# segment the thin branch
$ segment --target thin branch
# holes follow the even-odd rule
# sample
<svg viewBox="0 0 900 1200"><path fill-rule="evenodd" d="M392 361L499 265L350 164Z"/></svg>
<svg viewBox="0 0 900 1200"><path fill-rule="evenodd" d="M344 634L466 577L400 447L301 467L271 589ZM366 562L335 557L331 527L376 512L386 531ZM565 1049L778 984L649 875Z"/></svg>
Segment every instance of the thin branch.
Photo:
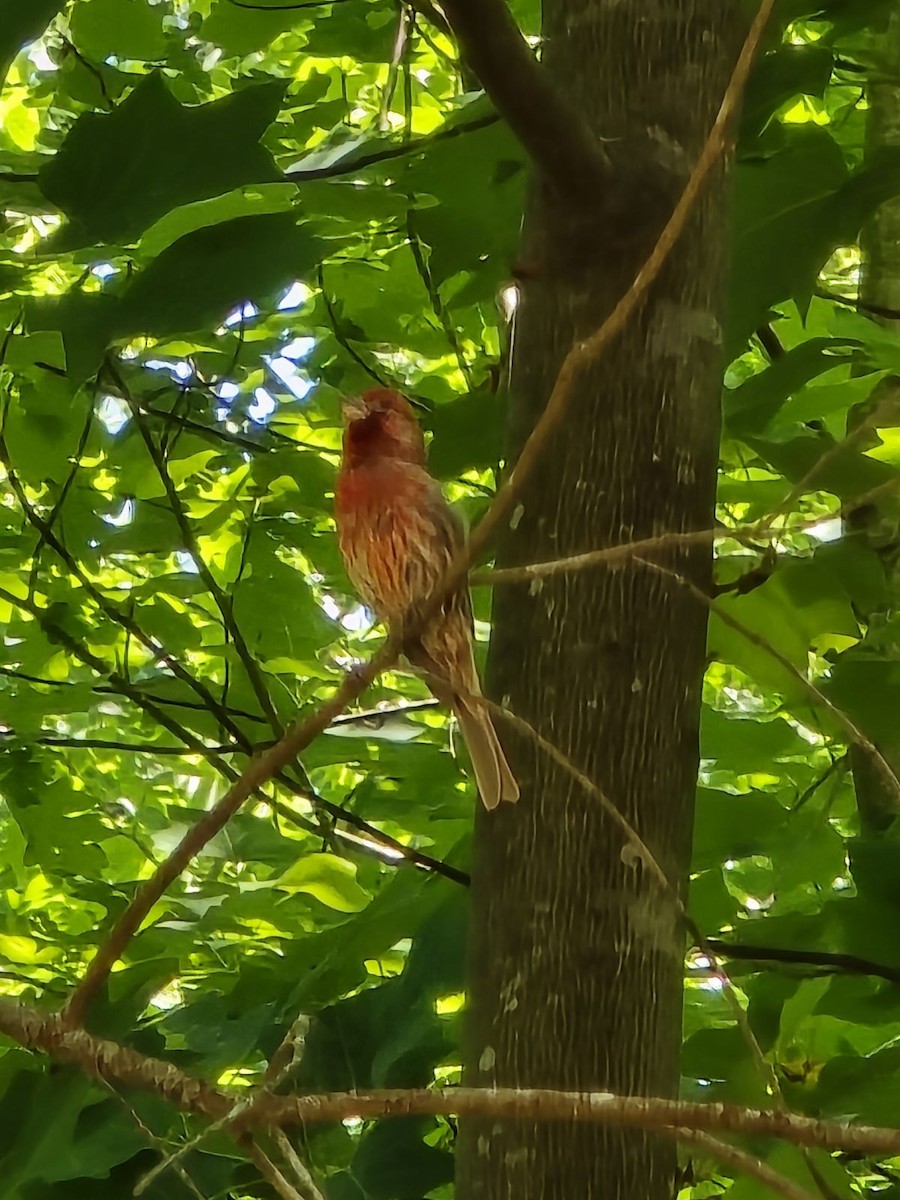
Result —
<svg viewBox="0 0 900 1200"><path fill-rule="evenodd" d="M408 846L370 824L345 808L320 799L319 802L328 814L366 835L364 840L389 851L392 858L408 862L463 886L470 886L470 877L467 873L412 847ZM287 806L275 801L274 806L280 817L294 824L298 824L308 832L321 832Z"/></svg>
<svg viewBox="0 0 900 1200"><path fill-rule="evenodd" d="M724 995L732 1010L735 1021L766 1087L776 1097L780 1096L779 1082L772 1066L766 1058L728 974L717 960L715 951L688 912L676 886L671 883L657 859L634 827L611 799L553 743L546 739L528 722L507 708L482 697L471 696L466 699L484 708L497 719L506 723L535 742L542 751L561 767L590 795L597 801L623 834L635 857L643 863L693 942L708 958L722 985Z"/></svg>
<svg viewBox="0 0 900 1200"><path fill-rule="evenodd" d="M382 93L377 122L379 132L383 134L390 131L390 113L400 73L401 64L406 58L411 41L413 14L400 2L398 16L398 24L390 61L387 80ZM407 124L409 119L407 112Z"/></svg>
<svg viewBox="0 0 900 1200"><path fill-rule="evenodd" d="M305 1200L324 1200L322 1194L316 1185L310 1172L297 1153L284 1131L280 1129L275 1129L272 1136L284 1159L290 1166L297 1180L301 1192Z"/></svg>
<svg viewBox="0 0 900 1200"><path fill-rule="evenodd" d="M430 134L411 141L399 141L376 150L354 156L351 162L338 161L332 165L312 168L300 165L286 172L285 179L298 184L305 182L339 178L349 175L356 176L366 168L402 157L422 153L435 143L456 138L497 124L500 119L498 114L492 113L468 122L441 128ZM0 174L0 182L9 179L9 175ZM22 177L29 180L33 177Z"/></svg>
<svg viewBox="0 0 900 1200"><path fill-rule="evenodd" d="M44 686L68 688L79 685L72 680L54 679L35 675L0 664L0 675ZM207 712L209 707L204 703L155 695L151 694L148 698L160 705ZM232 716L259 723L267 723L260 714L229 706L227 712ZM91 686L93 693L120 695L116 688L101 684ZM428 706L438 703L433 701L422 701L408 707ZM378 710L367 713L358 714L359 719L374 717ZM387 714L393 710L384 710ZM352 714L348 719L354 719Z"/></svg>
<svg viewBox="0 0 900 1200"><path fill-rule="evenodd" d="M417 270L427 294L434 314L443 330L461 372L471 391L472 385L472 377L471 368L464 355L459 337L450 315L446 309L424 253L421 239L416 228L412 197L409 197L407 212L407 234L408 242Z"/></svg>
<svg viewBox="0 0 900 1200"><path fill-rule="evenodd" d="M722 605L707 595L691 581L678 572L636 556L634 560L648 569L671 578L680 585L688 589L695 598L717 616L720 620L774 659L799 686L813 705L822 707L842 728L851 742L862 750L872 761L885 786L894 796L900 808L900 781L887 761L875 745L859 727L841 710L836 706L784 655L766 638L737 619Z"/></svg>
<svg viewBox="0 0 900 1200"><path fill-rule="evenodd" d="M440 702L433 698L429 698L388 707L343 714L337 717L330 728L337 728L357 724L364 724L376 729L380 728L394 717L399 716L405 716L407 713L433 709L440 706Z"/></svg>
<svg viewBox="0 0 900 1200"><path fill-rule="evenodd" d="M203 756L217 766L215 750L206 746L198 737L178 724L126 678L111 668L59 625L31 599L15 595L0 586L0 597L12 606L27 612L53 640L58 641L79 661L110 681L117 692L129 698L162 727L183 741L192 752ZM232 776L237 775L225 763L219 767Z"/></svg>
<svg viewBox="0 0 900 1200"><path fill-rule="evenodd" d="M324 281L324 266L320 263L317 269L317 280L331 328L336 341L352 360L367 374L382 387L391 387L390 381L384 376L355 349L348 337L341 332L340 323Z"/></svg>
<svg viewBox="0 0 900 1200"><path fill-rule="evenodd" d="M718 539L730 538L741 541L743 531L720 528L705 530L667 533L546 562L527 564L519 567L481 570L472 574L471 581L474 586L532 582L556 574L573 572L630 560L639 554L650 553L656 550L673 549L711 544Z"/></svg>
<svg viewBox="0 0 900 1200"><path fill-rule="evenodd" d="M143 1120L136 1110L122 1094L105 1079L101 1081L110 1093L122 1106L152 1148L156 1150L168 1160L170 1152L163 1139L157 1136L154 1132ZM171 1163L173 1168L186 1187L197 1200L206 1200L186 1170L181 1161ZM140 1180L132 1193L136 1196L140 1194Z"/></svg>
<svg viewBox="0 0 900 1200"><path fill-rule="evenodd" d="M252 3L247 0L227 0L232 6L246 10L265 13L284 11L294 11L308 9L319 9L342 3L362 2L362 0L297 0L283 4L262 4Z"/></svg>
<svg viewBox="0 0 900 1200"><path fill-rule="evenodd" d="M820 457L816 459L802 478L793 485L785 496L770 513L758 522L756 536L764 536L777 518L792 508L794 504L803 494L811 489L813 482L820 474L822 470L876 427L885 416L886 405L877 404L873 410L843 438L829 447Z"/></svg>
<svg viewBox="0 0 900 1200"><path fill-rule="evenodd" d="M178 414L142 404L141 411L147 416L175 424L184 429L239 448L255 454L272 454L272 449L259 441L196 421ZM273 434L277 431L265 431Z"/></svg>
<svg viewBox="0 0 900 1200"><path fill-rule="evenodd" d="M91 737L59 737L51 735L40 735L32 737L23 737L20 743L24 745L38 745L52 748L73 749L97 749L139 754L188 757L202 754L205 758L210 755L242 753L244 749L236 744L207 745L199 742L200 749L197 745L184 744L176 746L162 745L152 742L143 743L120 741ZM0 745L13 740L13 735L3 733L0 737Z"/></svg>
<svg viewBox="0 0 900 1200"><path fill-rule="evenodd" d="M804 791L790 809L791 815L795 814L808 803L819 789L831 778L836 774L842 774L850 768L849 754L845 753L833 759L830 764Z"/></svg>
<svg viewBox="0 0 900 1200"><path fill-rule="evenodd" d="M204 702L208 710L216 716L229 733L244 745L249 746L249 742L240 727L229 716L206 686L166 651L165 647L150 636L134 621L133 617L108 599L58 537L50 525L37 511L31 503L12 465L5 437L0 432L0 463L6 472L9 483L27 519L47 545L57 554L69 571L79 582L104 615L130 634L152 655L155 662L163 662L173 675L193 690Z"/></svg>
<svg viewBox="0 0 900 1200"><path fill-rule="evenodd" d="M685 908L676 888L671 882L655 856L634 827L615 804L595 782L578 767L554 744L537 731L530 723L507 708L484 697L469 695L465 700L483 708L497 719L531 740L550 758L575 780L588 794L594 798L619 829L634 855L646 868L658 887L673 904L680 916L685 916Z"/></svg>
<svg viewBox="0 0 900 1200"><path fill-rule="evenodd" d="M889 320L900 320L900 310L895 309L865 302L858 298L844 296L822 288L817 288L814 293L819 298Z"/></svg>
<svg viewBox="0 0 900 1200"><path fill-rule="evenodd" d="M789 1200L815 1200L813 1194L774 1169L758 1158L707 1134L682 1128L660 1131L674 1137L680 1142L693 1146L709 1155L731 1170L757 1180Z"/></svg>
<svg viewBox="0 0 900 1200"><path fill-rule="evenodd" d="M97 950L82 981L73 993L66 1010L69 1025L77 1025L105 982L113 966L154 905L192 860L225 825L247 799L283 768L291 764L300 752L308 746L348 704L352 703L385 667L395 659L399 646L394 638L389 638L382 650L360 669L347 675L332 697L310 716L299 720L281 741L250 761L243 773L213 807L200 817L169 856L139 888L104 942Z"/></svg>
<svg viewBox="0 0 900 1200"><path fill-rule="evenodd" d="M775 962L791 965L819 967L823 973L841 973L865 975L883 979L894 984L900 984L900 968L877 963L852 954L735 943L716 938L708 938L707 944L724 957L729 959L762 963Z"/></svg>
<svg viewBox="0 0 900 1200"><path fill-rule="evenodd" d="M89 404L81 434L73 458L72 464L57 498L46 520L47 526L51 531L63 507L80 469L81 463L93 425L94 412L93 405ZM42 534L32 555L35 559L39 555L45 540Z"/></svg>
<svg viewBox="0 0 900 1200"><path fill-rule="evenodd" d="M112 110L114 105L107 88L105 79L99 67L81 53L77 46L69 39L59 35L62 43L66 49L94 77L97 82L102 99L107 109Z"/></svg>
<svg viewBox="0 0 900 1200"><path fill-rule="evenodd" d="M250 1159L257 1167L261 1175L272 1187L281 1200L303 1200L303 1198L284 1176L280 1170L252 1137L246 1137L241 1139L240 1143Z"/></svg>

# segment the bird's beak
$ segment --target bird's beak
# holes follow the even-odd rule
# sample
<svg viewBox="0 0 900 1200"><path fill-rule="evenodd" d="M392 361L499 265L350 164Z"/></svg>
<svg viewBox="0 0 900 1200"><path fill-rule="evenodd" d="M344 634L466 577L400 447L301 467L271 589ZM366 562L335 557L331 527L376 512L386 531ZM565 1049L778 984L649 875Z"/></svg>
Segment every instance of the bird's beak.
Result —
<svg viewBox="0 0 900 1200"><path fill-rule="evenodd" d="M364 402L361 397L346 397L342 403L342 415L345 426L355 421L364 419L367 415L368 411Z"/></svg>

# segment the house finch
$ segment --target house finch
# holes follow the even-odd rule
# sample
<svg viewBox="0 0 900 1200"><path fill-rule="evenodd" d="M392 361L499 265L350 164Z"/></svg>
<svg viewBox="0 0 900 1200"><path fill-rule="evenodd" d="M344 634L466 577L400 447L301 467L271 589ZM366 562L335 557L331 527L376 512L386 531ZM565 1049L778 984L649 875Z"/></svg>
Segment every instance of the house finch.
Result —
<svg viewBox="0 0 900 1200"><path fill-rule="evenodd" d="M426 468L424 439L410 404L402 395L390 389L373 389L344 403L343 456L335 494L335 511L341 552L349 575L361 598L381 619L397 629L426 603L465 541L464 529ZM471 698L482 694L473 654L473 620L468 589L463 582L445 601L421 631L402 642L408 661L423 669L436 698L449 705L459 720L483 803L491 810L502 800L517 801L520 791L501 749L488 712Z"/></svg>

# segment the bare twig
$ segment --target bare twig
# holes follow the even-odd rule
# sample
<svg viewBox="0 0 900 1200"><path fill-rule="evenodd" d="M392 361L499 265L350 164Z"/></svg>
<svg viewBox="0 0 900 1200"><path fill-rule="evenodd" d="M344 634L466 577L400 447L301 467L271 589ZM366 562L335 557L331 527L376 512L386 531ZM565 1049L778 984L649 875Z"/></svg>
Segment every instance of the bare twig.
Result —
<svg viewBox="0 0 900 1200"><path fill-rule="evenodd" d="M325 1200L310 1172L297 1153L284 1131L276 1128L273 1132L273 1138L286 1162L291 1168L298 1184L298 1188L306 1200Z"/></svg>
<svg viewBox="0 0 900 1200"><path fill-rule="evenodd" d="M254 1139L248 1137L240 1139L242 1147L257 1167L264 1179L270 1184L281 1200L304 1200L303 1196L290 1184L277 1166L268 1156Z"/></svg>
<svg viewBox="0 0 900 1200"><path fill-rule="evenodd" d="M169 1151L164 1141L156 1135L143 1120L140 1115L124 1096L106 1079L100 1080L110 1093L126 1111L136 1126L146 1139L149 1145L155 1149L167 1159L169 1155ZM206 1200L186 1170L182 1162L178 1161L171 1164L176 1173L196 1200ZM133 1193L136 1196L140 1194L141 1187L140 1180Z"/></svg>
<svg viewBox="0 0 900 1200"><path fill-rule="evenodd" d="M900 968L878 963L850 954L791 948L735 943L716 938L708 938L706 944L722 957L737 960L761 963L770 962L819 968L819 973L835 974L840 973L869 975L900 985Z"/></svg>
<svg viewBox="0 0 900 1200"><path fill-rule="evenodd" d="M537 581L550 575L573 572L628 561L637 555L656 551L711 544L718 539L742 540L742 531L721 527L716 529L666 533L555 560L509 568L480 570L472 575L471 582L475 585L494 585Z"/></svg>

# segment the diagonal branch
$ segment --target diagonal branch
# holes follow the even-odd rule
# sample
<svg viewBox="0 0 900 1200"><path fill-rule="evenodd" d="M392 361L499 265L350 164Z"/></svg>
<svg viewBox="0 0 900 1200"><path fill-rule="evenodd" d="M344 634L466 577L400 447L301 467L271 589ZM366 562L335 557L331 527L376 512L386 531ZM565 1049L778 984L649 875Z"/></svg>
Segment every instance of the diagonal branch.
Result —
<svg viewBox="0 0 900 1200"><path fill-rule="evenodd" d="M466 555L461 555L449 574L448 591L464 577L469 563L473 561L508 513L525 480L542 454L551 436L565 415L573 388L583 370L597 359L623 330L642 305L684 230L714 167L726 150L729 128L737 113L745 86L775 0L762 0L742 48L713 125L681 196L650 254L628 289L596 332L571 347L561 366L546 406L513 467L484 517L474 531Z"/></svg>
<svg viewBox="0 0 900 1200"><path fill-rule="evenodd" d="M127 945L157 901L194 858L225 825L246 800L276 774L291 763L396 657L396 640L390 637L380 653L356 672L348 673L334 695L309 717L298 720L282 740L262 754L252 759L242 774L216 804L191 827L171 854L139 888L90 963L83 979L72 995L64 1014L69 1025L78 1025Z"/></svg>
<svg viewBox="0 0 900 1200"><path fill-rule="evenodd" d="M813 1194L754 1156L708 1134L682 1128L676 1128L669 1130L661 1130L665 1134L672 1134L679 1142L695 1147L734 1171L755 1179L788 1200L815 1200Z"/></svg>
<svg viewBox="0 0 900 1200"><path fill-rule="evenodd" d="M582 369L609 345L642 303L688 221L707 178L726 147L727 130L734 115L774 0L763 0L737 61L713 127L678 204L650 255L621 301L595 334L573 346L562 365L545 410L528 439L514 469L496 496L468 545L452 563L419 616L419 624L426 622L468 574L469 565L508 512L516 493L544 451L550 435L566 413L573 386ZM185 835L180 843L139 890L93 958L82 981L71 997L65 1016L68 1025L78 1025L128 943L159 898L211 838L215 836L254 791L289 764L397 658L400 648L399 631L394 631L370 662L347 674L335 693L311 717L299 719L281 741L251 762L233 786Z"/></svg>
<svg viewBox="0 0 900 1200"><path fill-rule="evenodd" d="M735 1021L767 1089L774 1096L780 1096L778 1079L763 1052L730 978L719 962L715 951L687 910L676 887L672 884L659 862L636 829L618 807L591 778L582 771L553 743L544 737L528 722L507 708L480 696L470 696L466 699L486 709L489 713L534 741L537 746L573 778L588 794L594 798L619 829L633 857L641 861L664 898L671 906L675 916L693 942L707 957L722 985L723 993L732 1010Z"/></svg>

